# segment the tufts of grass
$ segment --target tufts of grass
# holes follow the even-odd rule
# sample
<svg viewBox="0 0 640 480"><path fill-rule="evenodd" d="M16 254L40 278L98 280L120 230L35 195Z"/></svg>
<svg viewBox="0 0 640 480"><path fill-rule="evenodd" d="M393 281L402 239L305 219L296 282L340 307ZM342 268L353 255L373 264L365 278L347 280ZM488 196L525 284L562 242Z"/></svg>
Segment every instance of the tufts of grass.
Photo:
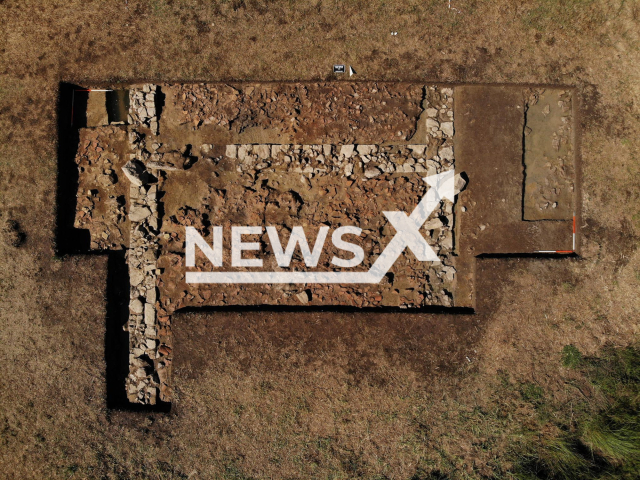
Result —
<svg viewBox="0 0 640 480"><path fill-rule="evenodd" d="M592 383L612 399L632 398L640 396L640 347L629 347L618 349L611 347L604 347L601 357L585 358L583 370Z"/></svg>
<svg viewBox="0 0 640 480"><path fill-rule="evenodd" d="M591 463L580 453L580 448L569 436L551 439L542 443L536 448L522 454L518 461L515 477L519 479L555 479L576 480L585 479Z"/></svg>
<svg viewBox="0 0 640 480"><path fill-rule="evenodd" d="M582 441L589 449L613 463L621 464L627 460L640 459L640 420L637 409L637 405L632 405L628 400L615 405L585 421L581 437Z"/></svg>
<svg viewBox="0 0 640 480"><path fill-rule="evenodd" d="M553 417L557 419L554 427L562 433L548 438L541 433L536 441L531 441L514 453L514 468L512 474L517 479L556 480L635 479L640 478L640 347L629 347L621 349L606 346L599 357L583 357L575 346L567 344L562 353L562 362L564 366L576 369L582 373L602 395L603 400L582 400L588 404L572 406L569 412L564 405L556 405ZM522 396L542 402L542 393L528 384L522 386Z"/></svg>
<svg viewBox="0 0 640 480"><path fill-rule="evenodd" d="M528 402L535 403L533 404L540 402L543 398L544 394L544 390L540 386L533 383L526 383L522 384L520 391L523 399Z"/></svg>
<svg viewBox="0 0 640 480"><path fill-rule="evenodd" d="M582 359L582 355L580 351L573 345L567 345L563 348L562 355L562 363L564 367L573 368L577 368L581 363Z"/></svg>

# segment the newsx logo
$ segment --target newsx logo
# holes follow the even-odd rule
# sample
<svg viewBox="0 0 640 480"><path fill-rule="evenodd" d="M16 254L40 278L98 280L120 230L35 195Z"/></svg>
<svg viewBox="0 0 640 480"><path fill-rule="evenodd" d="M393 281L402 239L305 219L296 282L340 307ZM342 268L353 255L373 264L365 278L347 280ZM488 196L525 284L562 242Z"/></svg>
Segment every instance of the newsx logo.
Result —
<svg viewBox="0 0 640 480"><path fill-rule="evenodd" d="M299 246L305 263L308 267L316 267L324 246L330 227L326 226L320 227L312 251L310 248L302 226L293 227L286 249L283 249L276 227L267 225L266 231L279 267L289 267L296 247ZM194 227L186 227L186 260L187 266L195 266L195 246L199 247L212 264L217 267L221 267L223 254L222 245L223 228L216 225L213 229L213 246L210 246ZM260 250L260 244L256 242L243 242L242 235L262 235L264 228L259 226L232 226L231 231L231 267L263 267L263 260L259 258L242 258L242 251ZM362 230L354 226L340 227L334 231L331 238L333 243L337 248L353 253L353 258L349 260L342 259L334 256L330 262L334 265L347 268L359 265L364 259L364 252L361 246L344 241L342 237L347 234L360 235Z"/></svg>
<svg viewBox="0 0 640 480"><path fill-rule="evenodd" d="M302 272L228 271L204 272L186 272L186 283L264 283L268 284L283 283L332 283L336 284L379 283L407 246L419 261L430 262L440 262L439 258L420 232L420 228L443 199L454 201L454 169L423 178L430 188L410 215L400 211L382 211L397 232L368 271L319 272L315 271ZM258 251L261 245L256 242L244 242L241 236L262 234L265 228L279 267L289 267L296 248L299 247L306 265L310 267L315 267L323 250L330 227L320 226L313 248L310 248L302 226L293 227L287 246L283 248L275 226L233 226L231 230L231 267L261 268L264 262L258 258L242 258L242 251ZM223 267L223 228L215 225L212 229L213 240L211 245L192 227L186 227L185 261L187 267L195 267L195 246L199 248L214 267ZM364 251L360 246L344 240L343 236L350 234L359 235L362 230L355 226L343 226L335 229L331 236L332 243L337 248L353 254L351 259L332 258L331 263L337 267L354 268L364 261Z"/></svg>

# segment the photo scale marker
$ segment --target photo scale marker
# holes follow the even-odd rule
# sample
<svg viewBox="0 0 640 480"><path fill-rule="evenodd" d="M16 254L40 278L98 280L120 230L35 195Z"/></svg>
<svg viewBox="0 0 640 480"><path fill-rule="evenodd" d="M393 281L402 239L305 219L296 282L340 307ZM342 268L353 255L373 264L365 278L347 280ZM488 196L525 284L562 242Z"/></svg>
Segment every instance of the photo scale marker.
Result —
<svg viewBox="0 0 640 480"><path fill-rule="evenodd" d="M576 245L576 222L575 211L573 217L572 224L573 222L572 229L572 250L537 250L533 253L545 253L566 254L570 254L575 253Z"/></svg>

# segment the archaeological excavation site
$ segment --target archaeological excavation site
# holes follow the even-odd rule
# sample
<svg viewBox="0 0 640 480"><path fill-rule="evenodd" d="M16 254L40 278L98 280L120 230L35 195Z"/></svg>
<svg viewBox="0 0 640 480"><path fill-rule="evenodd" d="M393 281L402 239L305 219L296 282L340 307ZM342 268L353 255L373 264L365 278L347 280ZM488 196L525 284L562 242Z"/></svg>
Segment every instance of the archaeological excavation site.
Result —
<svg viewBox="0 0 640 480"><path fill-rule="evenodd" d="M59 223L72 252L110 255L111 305L118 329L107 348L120 349L107 362L120 362L109 388L129 406L172 404L173 316L188 309L231 310L283 309L294 313L312 309L412 312L446 311L473 314L484 289L476 277L476 258L484 256L571 256L580 249L575 230L578 194L575 98L571 88L543 86L507 86L364 82L311 82L307 83L198 83L64 86L60 140L67 148L63 194Z"/></svg>

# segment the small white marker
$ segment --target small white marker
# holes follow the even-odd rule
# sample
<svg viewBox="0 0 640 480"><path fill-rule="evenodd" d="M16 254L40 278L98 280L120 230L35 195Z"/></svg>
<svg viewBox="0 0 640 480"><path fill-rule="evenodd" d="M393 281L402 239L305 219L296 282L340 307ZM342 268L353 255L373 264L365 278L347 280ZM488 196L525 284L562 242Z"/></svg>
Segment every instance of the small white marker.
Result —
<svg viewBox="0 0 640 480"><path fill-rule="evenodd" d="M451 0L449 0L448 3L449 10L450 9L456 11L454 12L462 13L462 12L454 7L451 6Z"/></svg>
<svg viewBox="0 0 640 480"><path fill-rule="evenodd" d="M576 249L576 219L575 212L573 212L573 235L572 246L574 253Z"/></svg>
<svg viewBox="0 0 640 480"><path fill-rule="evenodd" d="M356 73L354 69L350 66L349 67L349 75L350 77Z"/></svg>

